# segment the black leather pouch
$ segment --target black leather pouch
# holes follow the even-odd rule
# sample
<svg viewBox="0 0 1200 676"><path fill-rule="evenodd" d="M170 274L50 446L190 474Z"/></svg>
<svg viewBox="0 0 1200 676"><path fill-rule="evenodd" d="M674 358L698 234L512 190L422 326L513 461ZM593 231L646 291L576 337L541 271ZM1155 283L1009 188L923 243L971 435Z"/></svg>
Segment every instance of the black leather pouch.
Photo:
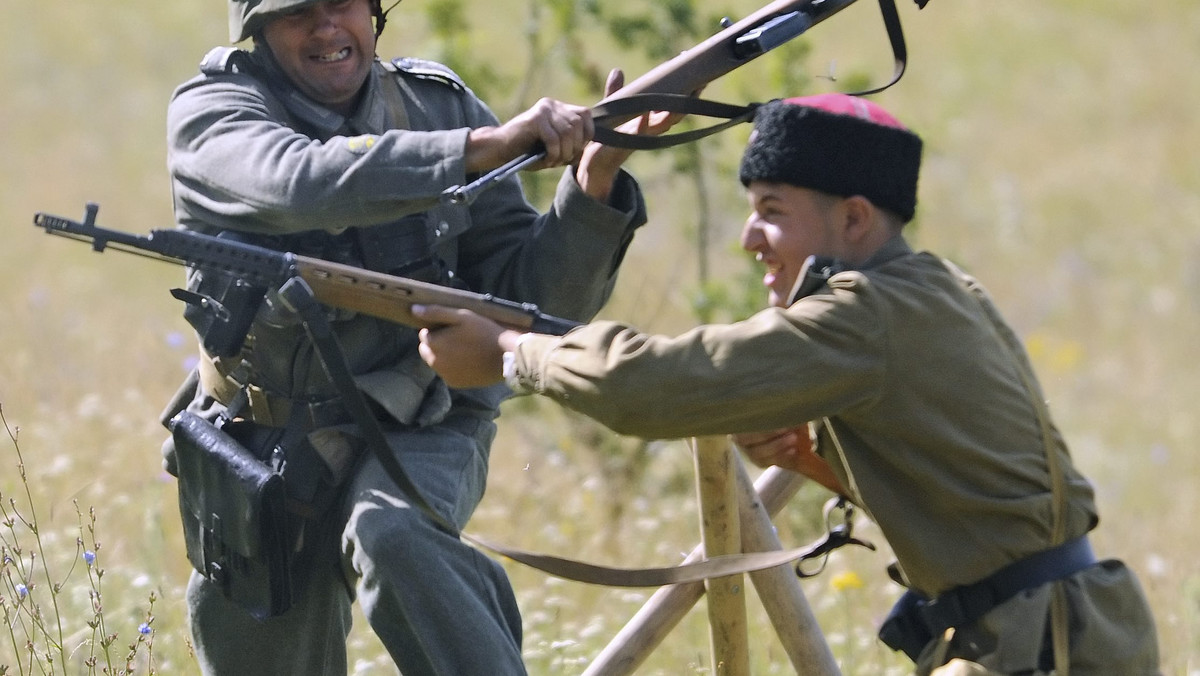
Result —
<svg viewBox="0 0 1200 676"><path fill-rule="evenodd" d="M197 287L195 291L183 289L171 289L172 296L185 303L184 318L195 330L208 354L229 359L241 351L248 333L267 292L267 287L251 284L231 274L215 270L202 270L196 273Z"/></svg>
<svg viewBox="0 0 1200 676"><path fill-rule="evenodd" d="M283 475L228 433L190 411L182 411L169 422L176 449L180 506L188 558L197 571L221 587L226 596L260 619L283 613L291 606L294 592L291 560L294 555L300 526L288 510Z"/></svg>
<svg viewBox="0 0 1200 676"><path fill-rule="evenodd" d="M902 651L912 660L916 662L924 648L934 639L932 632L922 616L921 609L925 602L921 596L910 590L905 592L895 604L882 624L878 633L880 640L894 650Z"/></svg>

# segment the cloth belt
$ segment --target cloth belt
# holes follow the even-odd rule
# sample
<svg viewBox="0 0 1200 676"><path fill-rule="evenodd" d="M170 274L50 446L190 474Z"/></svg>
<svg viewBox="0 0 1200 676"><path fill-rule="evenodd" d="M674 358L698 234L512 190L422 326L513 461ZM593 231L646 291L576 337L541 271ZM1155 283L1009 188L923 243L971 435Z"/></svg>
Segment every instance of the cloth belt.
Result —
<svg viewBox="0 0 1200 676"><path fill-rule="evenodd" d="M1042 551L1008 565L979 582L951 589L922 605L919 612L936 637L949 628L970 625L994 608L1022 591L1067 577L1095 564L1096 560L1088 538L1083 536Z"/></svg>

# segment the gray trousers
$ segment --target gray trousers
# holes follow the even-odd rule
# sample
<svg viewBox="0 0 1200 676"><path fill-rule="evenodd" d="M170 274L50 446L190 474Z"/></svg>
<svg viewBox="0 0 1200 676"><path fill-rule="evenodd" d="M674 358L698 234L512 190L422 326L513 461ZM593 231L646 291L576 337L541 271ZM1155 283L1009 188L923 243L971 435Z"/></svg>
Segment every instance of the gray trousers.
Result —
<svg viewBox="0 0 1200 676"><path fill-rule="evenodd" d="M343 502L331 512L302 554L312 559L311 577L294 606L282 615L259 622L229 600L205 578L194 572L188 586L189 621L200 667L207 676L268 676L339 675L347 673L346 639L351 627L351 607L356 595L367 620L404 676L447 675L457 676L525 674L521 653L521 620L511 586L502 567L456 537L435 527L398 489L369 451L351 477ZM388 432L388 443L408 474L435 508L462 527L482 498L494 423L474 417L453 415L441 424L427 428Z"/></svg>

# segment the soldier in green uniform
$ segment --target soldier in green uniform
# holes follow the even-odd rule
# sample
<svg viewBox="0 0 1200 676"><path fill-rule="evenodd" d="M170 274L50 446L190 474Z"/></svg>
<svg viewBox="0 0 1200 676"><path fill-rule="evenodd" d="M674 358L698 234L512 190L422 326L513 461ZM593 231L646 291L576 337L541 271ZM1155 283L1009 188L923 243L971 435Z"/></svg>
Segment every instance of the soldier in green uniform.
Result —
<svg viewBox="0 0 1200 676"><path fill-rule="evenodd" d="M518 392L544 395L626 434L655 438L730 434L757 465L777 464L809 475L858 503L877 522L897 556L896 576L909 589L881 630L881 639L915 659L918 674L1048 674L1145 676L1158 673L1157 631L1134 574L1119 561L1095 559L1086 534L1098 524L1092 488L1075 467L1049 413L1021 343L977 281L935 255L912 251L901 233L914 214L922 143L879 105L837 94L774 102L759 111L740 171L752 207L741 242L765 267L770 306L738 324L702 326L677 337L650 335L616 322L595 322L558 337L510 332L465 311L428 306L417 311L442 329L422 330L422 355L450 384L477 385L506 378Z"/></svg>
<svg viewBox="0 0 1200 676"><path fill-rule="evenodd" d="M202 61L200 74L177 88L168 107L168 160L177 222L186 229L243 238L261 245L535 304L547 313L586 321L606 302L625 248L646 217L639 187L620 167L630 152L590 142L593 130L589 109L545 98L503 125L455 74L439 64L413 59L379 60L374 48L387 16L378 0L228 0L232 42L253 41L253 49L216 48ZM504 569L415 508L365 447L299 319L269 293L241 345L227 354L202 350L195 382L187 384L163 420L185 409L206 419L251 422L260 430L285 430L318 455L313 504L297 511L308 516L291 568L297 583L282 612L252 608L236 593L238 569L220 558L223 538L244 524L205 529L189 558L204 560L188 585L189 618L198 660L205 674L346 674L346 642L354 600L405 675L522 674L521 619ZM436 511L459 529L466 523L483 494L498 404L511 393L505 386L449 388L418 358L416 330L343 311L327 314L357 383L384 431L388 447ZM541 214L528 203L516 178L506 179L468 205L439 199L442 192L521 155L540 144L547 152L539 168L565 166L551 209ZM188 288L207 311L222 311L219 277L192 270ZM673 116L647 115L624 125L623 132L660 133L674 123ZM163 449L169 469L176 469L177 446L170 439ZM293 469L304 459L284 444L285 467Z"/></svg>

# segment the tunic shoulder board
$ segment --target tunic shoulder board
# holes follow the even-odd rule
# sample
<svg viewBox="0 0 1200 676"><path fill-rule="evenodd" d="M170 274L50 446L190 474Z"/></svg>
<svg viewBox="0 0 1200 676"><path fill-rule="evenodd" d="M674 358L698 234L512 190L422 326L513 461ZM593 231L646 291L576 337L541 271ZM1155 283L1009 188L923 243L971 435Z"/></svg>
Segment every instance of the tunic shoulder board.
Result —
<svg viewBox="0 0 1200 676"><path fill-rule="evenodd" d="M442 83L460 91L467 91L467 85L457 74L445 65L432 61L409 57L400 57L392 60L383 62L384 66L392 71L422 79L430 80Z"/></svg>
<svg viewBox="0 0 1200 676"><path fill-rule="evenodd" d="M206 75L214 75L234 73L244 73L250 70L252 62L249 52L237 48L226 46L219 46L210 50L200 62L200 71Z"/></svg>

